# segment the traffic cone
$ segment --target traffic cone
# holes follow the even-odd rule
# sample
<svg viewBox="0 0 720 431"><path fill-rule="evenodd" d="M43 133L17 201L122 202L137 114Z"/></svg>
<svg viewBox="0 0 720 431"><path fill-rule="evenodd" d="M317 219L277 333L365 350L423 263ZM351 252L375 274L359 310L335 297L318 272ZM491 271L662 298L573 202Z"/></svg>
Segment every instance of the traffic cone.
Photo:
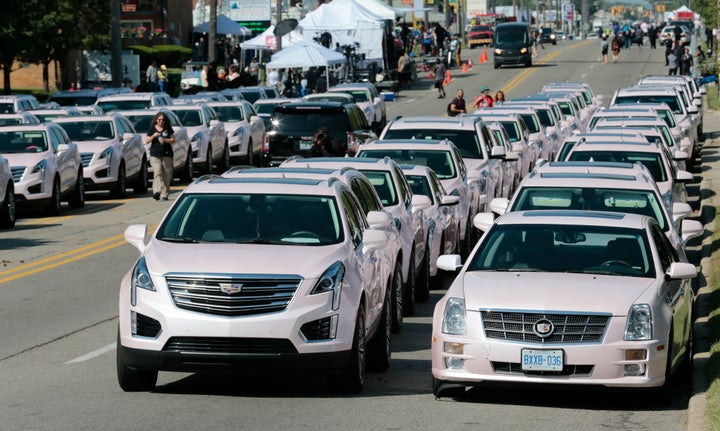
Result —
<svg viewBox="0 0 720 431"><path fill-rule="evenodd" d="M462 73L467 73L467 64L463 63L462 69Z"/></svg>
<svg viewBox="0 0 720 431"><path fill-rule="evenodd" d="M429 79L433 80L432 79L434 78L434 75L432 71L430 71L429 74Z"/></svg>
<svg viewBox="0 0 720 431"><path fill-rule="evenodd" d="M487 52L486 48L483 48L482 59L483 57L483 62L487 62L488 59Z"/></svg>
<svg viewBox="0 0 720 431"><path fill-rule="evenodd" d="M451 74L449 70L447 70L446 73L446 80L448 84L452 81Z"/></svg>
<svg viewBox="0 0 720 431"><path fill-rule="evenodd" d="M478 62L479 64L483 64L484 63L482 54L482 52L479 56Z"/></svg>
<svg viewBox="0 0 720 431"><path fill-rule="evenodd" d="M470 58L468 61L468 65L469 69L472 69L473 65L472 61Z"/></svg>

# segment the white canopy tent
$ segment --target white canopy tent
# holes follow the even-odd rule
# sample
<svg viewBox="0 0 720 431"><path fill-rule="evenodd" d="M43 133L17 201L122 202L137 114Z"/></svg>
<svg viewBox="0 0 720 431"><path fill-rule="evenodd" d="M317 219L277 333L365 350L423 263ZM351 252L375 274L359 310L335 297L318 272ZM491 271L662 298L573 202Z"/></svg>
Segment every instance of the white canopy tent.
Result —
<svg viewBox="0 0 720 431"><path fill-rule="evenodd" d="M224 15L218 15L216 25L216 33L226 35L237 35L246 37L251 35L252 33L250 29L241 25ZM209 33L210 25L208 21L193 28L193 32L198 33Z"/></svg>
<svg viewBox="0 0 720 431"><path fill-rule="evenodd" d="M272 25L262 33L254 38L253 38L241 43L241 49L250 49L261 50L265 49L274 50L276 46L274 32L274 25ZM291 46L299 42L304 40L300 28L287 34L282 37L282 46L283 48Z"/></svg>
<svg viewBox="0 0 720 431"><path fill-rule="evenodd" d="M270 62L265 66L269 69L305 68L314 67L320 67L324 66L328 68L326 72L327 85L329 88L329 67L335 65L346 63L346 57L341 53L328 49L321 45L311 41L300 41L291 46L282 49L279 53L273 54Z"/></svg>

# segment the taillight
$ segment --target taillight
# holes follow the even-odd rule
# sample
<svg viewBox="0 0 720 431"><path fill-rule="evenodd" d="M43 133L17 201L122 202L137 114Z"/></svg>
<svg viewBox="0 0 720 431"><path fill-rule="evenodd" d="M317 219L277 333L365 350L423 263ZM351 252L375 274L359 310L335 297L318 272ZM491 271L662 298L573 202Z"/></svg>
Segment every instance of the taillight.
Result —
<svg viewBox="0 0 720 431"><path fill-rule="evenodd" d="M358 150L357 145L358 147L358 143L356 137L353 132L347 132L347 150L350 154L350 152L354 153Z"/></svg>
<svg viewBox="0 0 720 431"><path fill-rule="evenodd" d="M261 151L265 153L269 153L270 149L269 137L267 133L264 133L263 136L262 140L262 144Z"/></svg>

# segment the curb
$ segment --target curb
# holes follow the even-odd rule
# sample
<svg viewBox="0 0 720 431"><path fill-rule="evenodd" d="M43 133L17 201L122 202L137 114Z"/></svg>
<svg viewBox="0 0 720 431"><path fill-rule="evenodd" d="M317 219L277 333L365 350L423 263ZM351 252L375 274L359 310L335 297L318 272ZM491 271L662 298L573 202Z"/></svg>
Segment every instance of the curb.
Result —
<svg viewBox="0 0 720 431"><path fill-rule="evenodd" d="M696 293L695 310L695 318L693 326L693 358L692 391L688 406L688 414L687 429L691 431L709 430L709 423L706 412L707 402L707 385L705 373L705 367L710 356L709 352L710 346L707 329L708 315L710 311L708 301L710 290L708 283L710 275L710 257L712 250L712 234L715 230L715 208L717 204L714 193L703 192L714 190L713 179L708 173L712 171L706 171L703 175L700 185L700 217L708 234L703 239L701 243L701 257L698 284L699 288ZM708 160L707 149L716 149L720 147L720 143L715 139L708 139L703 144L701 166L711 166L712 162ZM705 102L704 110L706 115L718 116L718 114L710 110Z"/></svg>

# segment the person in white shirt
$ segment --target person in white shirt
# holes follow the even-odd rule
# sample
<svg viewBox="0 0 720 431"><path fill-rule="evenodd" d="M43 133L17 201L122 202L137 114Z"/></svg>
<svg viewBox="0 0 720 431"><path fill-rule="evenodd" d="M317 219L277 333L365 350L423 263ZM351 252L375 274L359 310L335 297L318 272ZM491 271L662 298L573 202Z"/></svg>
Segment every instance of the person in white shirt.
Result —
<svg viewBox="0 0 720 431"><path fill-rule="evenodd" d="M275 69L269 69L269 71L267 77L267 85L272 87L277 88L280 81L280 79L279 72Z"/></svg>

